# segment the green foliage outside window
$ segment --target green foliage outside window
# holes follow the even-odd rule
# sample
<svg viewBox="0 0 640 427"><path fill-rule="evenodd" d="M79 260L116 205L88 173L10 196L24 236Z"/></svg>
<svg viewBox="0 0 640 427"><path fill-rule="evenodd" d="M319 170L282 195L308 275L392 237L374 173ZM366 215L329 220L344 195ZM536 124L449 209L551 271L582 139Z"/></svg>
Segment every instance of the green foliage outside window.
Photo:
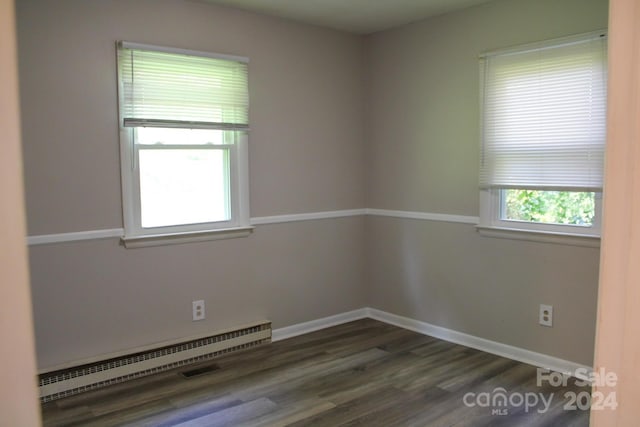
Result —
<svg viewBox="0 0 640 427"><path fill-rule="evenodd" d="M557 224L588 226L592 225L595 214L595 193L588 192L522 190L511 190L503 190L504 204L504 219L535 222Z"/></svg>

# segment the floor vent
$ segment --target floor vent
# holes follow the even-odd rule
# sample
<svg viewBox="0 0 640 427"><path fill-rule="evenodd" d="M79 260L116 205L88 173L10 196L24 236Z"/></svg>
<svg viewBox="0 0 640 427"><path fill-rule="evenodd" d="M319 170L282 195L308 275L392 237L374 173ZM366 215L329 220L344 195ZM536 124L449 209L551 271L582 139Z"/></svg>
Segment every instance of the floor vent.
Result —
<svg viewBox="0 0 640 427"><path fill-rule="evenodd" d="M181 373L182 376L186 378L190 378L203 375L208 373L213 372L219 369L219 366L214 364L215 365L210 365L199 368L189 370L182 372Z"/></svg>
<svg viewBox="0 0 640 427"><path fill-rule="evenodd" d="M43 374L39 378L40 401L43 403L91 390L197 362L208 360L226 353L254 347L271 341L271 325L269 321L258 324L237 330L164 347L107 360Z"/></svg>

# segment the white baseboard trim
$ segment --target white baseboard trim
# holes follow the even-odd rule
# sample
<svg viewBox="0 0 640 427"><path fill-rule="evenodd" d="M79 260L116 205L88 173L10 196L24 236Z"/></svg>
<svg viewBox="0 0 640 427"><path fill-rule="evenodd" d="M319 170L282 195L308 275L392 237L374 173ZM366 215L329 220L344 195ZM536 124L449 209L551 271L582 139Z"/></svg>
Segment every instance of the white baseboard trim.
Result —
<svg viewBox="0 0 640 427"><path fill-rule="evenodd" d="M429 336L465 346L535 366L562 373L567 373L583 380L589 380L594 368L588 366L569 361L544 354L497 342L474 336L398 315L371 308L367 308L368 317L380 321Z"/></svg>
<svg viewBox="0 0 640 427"><path fill-rule="evenodd" d="M531 365L574 376L583 380L589 380L594 369L588 366L536 352L474 336L376 309L369 307L356 310L273 330L272 335L272 341L275 342L338 325L365 318L369 318L446 341L472 348Z"/></svg>
<svg viewBox="0 0 640 427"><path fill-rule="evenodd" d="M362 308L356 310L297 324L273 330L272 333L272 341L274 342L290 338L334 326L369 317L367 308Z"/></svg>

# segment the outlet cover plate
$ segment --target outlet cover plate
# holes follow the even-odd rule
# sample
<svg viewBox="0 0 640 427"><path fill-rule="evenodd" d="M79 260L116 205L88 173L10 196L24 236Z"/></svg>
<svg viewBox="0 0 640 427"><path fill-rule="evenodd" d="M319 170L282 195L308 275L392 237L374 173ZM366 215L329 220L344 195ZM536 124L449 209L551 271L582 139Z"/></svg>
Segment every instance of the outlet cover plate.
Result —
<svg viewBox="0 0 640 427"><path fill-rule="evenodd" d="M541 304L539 314L539 324L543 326L549 327L553 327L553 306L549 305Z"/></svg>
<svg viewBox="0 0 640 427"><path fill-rule="evenodd" d="M200 321L205 319L205 301L203 300L197 300L192 302L192 316L193 314L192 320L195 321Z"/></svg>

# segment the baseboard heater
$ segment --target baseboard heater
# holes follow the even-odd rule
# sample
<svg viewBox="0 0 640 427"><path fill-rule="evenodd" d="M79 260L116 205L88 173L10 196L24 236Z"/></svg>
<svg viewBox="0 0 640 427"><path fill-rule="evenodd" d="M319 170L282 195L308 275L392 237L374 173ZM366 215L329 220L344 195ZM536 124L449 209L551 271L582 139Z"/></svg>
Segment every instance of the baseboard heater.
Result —
<svg viewBox="0 0 640 427"><path fill-rule="evenodd" d="M257 346L271 341L271 322L265 321L238 329L157 348L97 362L41 374L39 378L40 399L43 403L91 390L178 367L214 358L220 355Z"/></svg>

